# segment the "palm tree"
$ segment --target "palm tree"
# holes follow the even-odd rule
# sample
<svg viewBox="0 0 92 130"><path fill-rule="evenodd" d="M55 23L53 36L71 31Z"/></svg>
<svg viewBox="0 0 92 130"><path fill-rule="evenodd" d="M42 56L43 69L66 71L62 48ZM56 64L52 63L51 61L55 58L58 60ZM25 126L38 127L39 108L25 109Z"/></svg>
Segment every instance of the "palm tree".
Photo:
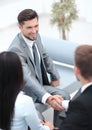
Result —
<svg viewBox="0 0 92 130"><path fill-rule="evenodd" d="M76 8L75 0L60 0L60 2L55 2L52 4L51 17L50 21L52 25L57 24L59 31L60 37L61 39L61 32L62 34L62 39L66 40L67 39L66 34L67 31L68 33L70 29L72 24L73 20L76 20L78 17L77 12L78 12Z"/></svg>

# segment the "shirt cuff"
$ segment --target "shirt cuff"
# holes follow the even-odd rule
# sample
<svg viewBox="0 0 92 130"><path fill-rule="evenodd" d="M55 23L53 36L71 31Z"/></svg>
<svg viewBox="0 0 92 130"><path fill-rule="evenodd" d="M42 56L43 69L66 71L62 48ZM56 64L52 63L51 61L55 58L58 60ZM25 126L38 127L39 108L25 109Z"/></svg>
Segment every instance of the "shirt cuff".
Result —
<svg viewBox="0 0 92 130"><path fill-rule="evenodd" d="M62 107L67 111L69 104L69 100L63 100L62 103Z"/></svg>
<svg viewBox="0 0 92 130"><path fill-rule="evenodd" d="M42 103L45 104L47 99L48 99L49 96L51 96L51 94L47 93L42 97Z"/></svg>

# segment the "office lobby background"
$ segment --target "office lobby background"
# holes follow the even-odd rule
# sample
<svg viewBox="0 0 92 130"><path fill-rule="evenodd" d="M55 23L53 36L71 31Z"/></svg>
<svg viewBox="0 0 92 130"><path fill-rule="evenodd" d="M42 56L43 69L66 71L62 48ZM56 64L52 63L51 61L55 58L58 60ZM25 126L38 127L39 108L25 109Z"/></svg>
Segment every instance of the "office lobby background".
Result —
<svg viewBox="0 0 92 130"><path fill-rule="evenodd" d="M17 26L17 16L20 11L26 8L31 8L37 11L39 15L39 26L40 34L45 36L48 37L59 38L59 34L57 26L52 26L51 27L50 22L51 6L54 1L60 1L58 0L15 0L0 0L0 43L0 51L6 50L11 42L12 40L19 31L19 30ZM79 18L73 22L72 26L68 35L69 40L73 42L77 42L79 44L92 44L92 10L91 6L92 4L92 0L75 0L77 5L78 13Z"/></svg>
<svg viewBox="0 0 92 130"><path fill-rule="evenodd" d="M39 15L39 31L42 36L54 38L59 38L59 34L57 26L52 26L51 27L50 22L51 6L54 1L60 1L58 0L0 0L0 52L3 51L7 50L8 47L17 33L20 31L17 25L17 16L20 11L26 8L31 8L37 11ZM84 44L92 44L92 7L91 9L92 4L92 0L75 0L77 5L78 13L79 18L75 21L73 23L69 33L68 34L69 39L67 39L73 43ZM65 82L67 83L74 82L75 78L73 72L73 70L65 66L66 67L62 66L64 67L59 68L63 71L61 76L62 83L62 87ZM48 110L47 114L46 111L44 114L47 119L53 120L53 111ZM71 44L70 49L72 45L73 44ZM58 44L57 45L58 47Z"/></svg>

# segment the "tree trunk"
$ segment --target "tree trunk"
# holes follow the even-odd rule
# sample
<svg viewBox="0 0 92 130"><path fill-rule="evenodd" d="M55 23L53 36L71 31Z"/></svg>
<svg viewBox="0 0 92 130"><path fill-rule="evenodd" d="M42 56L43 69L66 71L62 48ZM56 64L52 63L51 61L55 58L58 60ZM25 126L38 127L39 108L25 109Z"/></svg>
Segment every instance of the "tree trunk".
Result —
<svg viewBox="0 0 92 130"><path fill-rule="evenodd" d="M66 34L65 29L62 29L62 39L66 40L67 38L66 39Z"/></svg>
<svg viewBox="0 0 92 130"><path fill-rule="evenodd" d="M62 32L62 39L66 40L66 31L64 27L65 20L65 16L63 15L60 20L60 25L61 25L63 26L59 27L59 31L60 35L61 35ZM60 36L60 37L61 37L61 36Z"/></svg>
<svg viewBox="0 0 92 130"><path fill-rule="evenodd" d="M59 38L63 38L61 39L66 40L67 38L66 37L66 33L65 29L63 29L60 27L58 27L59 31Z"/></svg>

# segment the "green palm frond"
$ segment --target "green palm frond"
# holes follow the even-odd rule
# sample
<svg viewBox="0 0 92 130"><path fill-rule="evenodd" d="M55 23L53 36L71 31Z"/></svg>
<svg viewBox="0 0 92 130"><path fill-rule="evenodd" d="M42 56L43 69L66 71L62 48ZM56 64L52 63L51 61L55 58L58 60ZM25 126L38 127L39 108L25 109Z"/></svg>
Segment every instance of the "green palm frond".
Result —
<svg viewBox="0 0 92 130"><path fill-rule="evenodd" d="M78 12L76 8L75 0L62 0L59 2L55 2L52 4L51 17L50 22L52 25L57 24L58 27L65 29L69 31L71 27L72 22L78 18Z"/></svg>

